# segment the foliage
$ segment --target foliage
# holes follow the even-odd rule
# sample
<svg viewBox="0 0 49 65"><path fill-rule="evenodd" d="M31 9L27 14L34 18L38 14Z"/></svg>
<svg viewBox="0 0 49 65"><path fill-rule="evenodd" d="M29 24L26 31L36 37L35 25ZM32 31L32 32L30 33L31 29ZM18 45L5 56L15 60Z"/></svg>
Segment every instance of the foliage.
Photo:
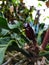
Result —
<svg viewBox="0 0 49 65"><path fill-rule="evenodd" d="M19 5L18 10L18 12L14 10L15 11L11 13L9 8L7 8L7 11L5 8L5 11L3 11L4 18L3 16L0 16L0 65L4 64L5 61L3 60L6 58L4 58L7 52L15 51L20 52L21 52L22 55L23 53L22 57L24 54L25 58L29 59L27 60L28 64L29 65L30 61L33 65L34 62L38 61L38 58L45 56L47 58L49 58L49 52L48 48L49 50L49 46L48 44L46 48L46 52L44 51L45 52L40 52L39 50L38 55L35 49L34 51L35 46L31 43L33 43L29 38L28 40L28 36L27 38L24 31L24 25L23 25L26 21L29 15L31 19L31 21L33 21L31 17L33 16L31 15L32 9L31 11L29 10L25 7L23 9L22 3L18 3L18 0L17 1L16 5L17 3ZM45 31L44 26L42 23L40 27L39 26L39 31L36 37L38 38L36 38L39 45L42 43L42 35L44 38L43 33ZM10 3L12 2L12 5L15 6L14 3L15 5L15 0L11 0L13 1L9 1L8 7ZM41 4L38 5L41 6ZM14 12L15 16L13 14ZM19 59L18 63L20 61ZM16 64L18 65L20 63ZM21 4L21 9L20 7ZM30 60L31 57L31 62ZM35 23L34 25L36 25ZM32 46L33 48L31 48ZM31 50L33 49L33 51ZM1 12L2 14L2 11ZM28 47L30 48L27 48Z"/></svg>

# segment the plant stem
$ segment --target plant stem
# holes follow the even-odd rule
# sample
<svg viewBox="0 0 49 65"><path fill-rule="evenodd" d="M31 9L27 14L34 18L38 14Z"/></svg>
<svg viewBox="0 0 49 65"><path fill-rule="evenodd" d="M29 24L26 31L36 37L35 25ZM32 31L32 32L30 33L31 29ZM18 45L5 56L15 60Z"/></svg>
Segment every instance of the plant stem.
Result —
<svg viewBox="0 0 49 65"><path fill-rule="evenodd" d="M44 38L42 45L41 45L44 50L47 44L48 44L49 38L49 29L48 29Z"/></svg>

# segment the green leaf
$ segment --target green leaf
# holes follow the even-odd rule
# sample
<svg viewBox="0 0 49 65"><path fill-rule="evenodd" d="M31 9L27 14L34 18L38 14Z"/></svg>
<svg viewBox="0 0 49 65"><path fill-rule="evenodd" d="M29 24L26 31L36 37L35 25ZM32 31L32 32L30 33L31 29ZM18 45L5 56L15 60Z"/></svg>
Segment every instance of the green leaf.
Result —
<svg viewBox="0 0 49 65"><path fill-rule="evenodd" d="M22 26L22 22L15 21L17 22L14 24L8 24L9 28L12 29L17 28L21 28Z"/></svg>
<svg viewBox="0 0 49 65"><path fill-rule="evenodd" d="M6 44L12 39L9 37L3 37L5 38L1 37L0 40L0 44Z"/></svg>
<svg viewBox="0 0 49 65"><path fill-rule="evenodd" d="M3 63L4 58L6 50L12 50L17 48L18 50L18 46L15 42L15 41L12 40L6 43L3 43L3 45L0 45L0 65Z"/></svg>
<svg viewBox="0 0 49 65"><path fill-rule="evenodd" d="M8 25L6 19L2 17L0 17L0 28L10 29L8 27Z"/></svg>
<svg viewBox="0 0 49 65"><path fill-rule="evenodd" d="M5 52L6 48L7 47L2 47L4 48L0 48L0 65L2 64Z"/></svg>
<svg viewBox="0 0 49 65"><path fill-rule="evenodd" d="M49 51L44 51L46 52L41 52L40 51L39 56L45 56L48 60L49 58Z"/></svg>
<svg viewBox="0 0 49 65"><path fill-rule="evenodd" d="M20 52L27 57L31 57L31 54L30 56L29 52L22 48L21 47L19 44L19 42L14 40L11 40L8 44L7 48L10 52L10 50L15 50L19 52Z"/></svg>
<svg viewBox="0 0 49 65"><path fill-rule="evenodd" d="M0 38L0 65L2 64L4 57L8 44L8 43L10 40L10 38L8 37L3 37L5 38Z"/></svg>
<svg viewBox="0 0 49 65"><path fill-rule="evenodd" d="M15 33L13 33L12 35L11 33L11 38L12 38L18 41L21 47L23 47L26 42L27 42L24 38L19 35Z"/></svg>
<svg viewBox="0 0 49 65"><path fill-rule="evenodd" d="M49 42L47 46L46 45L46 50L49 51Z"/></svg>
<svg viewBox="0 0 49 65"><path fill-rule="evenodd" d="M12 0L13 5L14 4L17 4L17 6L19 2L20 4L20 0Z"/></svg>
<svg viewBox="0 0 49 65"><path fill-rule="evenodd" d="M37 37L37 41L39 44L40 45L42 41L42 40L41 36L44 30L40 30Z"/></svg>
<svg viewBox="0 0 49 65"><path fill-rule="evenodd" d="M16 28L15 28L11 30L15 33L11 36L13 37L17 39L17 37L20 38L24 39L26 43L29 43L31 41L24 35L23 34L20 29ZM14 34L17 33L16 35ZM15 36L16 37L14 37L14 36Z"/></svg>
<svg viewBox="0 0 49 65"><path fill-rule="evenodd" d="M9 30L3 29L1 29L0 34L0 36L4 36L8 34L9 32Z"/></svg>
<svg viewBox="0 0 49 65"><path fill-rule="evenodd" d="M42 4L40 3L38 3L38 6L42 6Z"/></svg>

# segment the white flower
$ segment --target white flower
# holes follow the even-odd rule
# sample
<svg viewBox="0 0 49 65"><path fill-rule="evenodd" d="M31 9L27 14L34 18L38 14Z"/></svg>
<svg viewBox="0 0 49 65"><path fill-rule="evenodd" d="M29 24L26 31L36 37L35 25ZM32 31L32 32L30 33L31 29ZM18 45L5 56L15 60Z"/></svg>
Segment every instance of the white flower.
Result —
<svg viewBox="0 0 49 65"><path fill-rule="evenodd" d="M47 8L47 5L46 7L45 2L36 0L24 0L23 2L25 3L25 7L26 5L29 10L30 8L30 6L34 6L37 10L39 10Z"/></svg>
<svg viewBox="0 0 49 65"><path fill-rule="evenodd" d="M49 25L49 8L45 9L45 11L41 11L41 15L39 19L40 24L41 23L46 23L44 24Z"/></svg>

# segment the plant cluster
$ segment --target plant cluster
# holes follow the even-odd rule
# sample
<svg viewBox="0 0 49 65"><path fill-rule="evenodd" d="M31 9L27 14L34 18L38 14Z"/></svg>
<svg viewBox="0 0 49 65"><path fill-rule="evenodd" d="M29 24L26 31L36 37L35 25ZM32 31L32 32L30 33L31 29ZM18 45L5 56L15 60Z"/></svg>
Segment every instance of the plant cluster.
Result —
<svg viewBox="0 0 49 65"><path fill-rule="evenodd" d="M40 14L39 16L39 11L37 11L38 18L37 16L35 19L35 20L32 19L32 11L36 9L33 7L31 7L29 11L27 8L26 6L25 8L25 3L24 5L23 0L19 0L21 1L19 3L18 0L17 0L17 4L16 2L15 4L16 0L8 0L6 4L4 4L4 0L1 6L1 9L0 14L1 12L0 19L0 65L40 65L38 64L42 65L43 62L43 65L48 65L49 63L48 59L49 61L49 45L45 44L45 47L43 43L43 45L45 50L41 51L39 48L39 47L41 44L43 40L44 34L45 36L45 32L46 30L44 28L44 24L40 24L39 29L38 35L37 33L35 36L35 34L31 26L30 27L30 22L28 21L27 23L27 19L29 15L30 17L30 21L34 21L35 22L31 22L35 24L33 25L37 25L38 23L39 18ZM47 43L46 40L45 42ZM48 40L48 37L47 38Z"/></svg>

